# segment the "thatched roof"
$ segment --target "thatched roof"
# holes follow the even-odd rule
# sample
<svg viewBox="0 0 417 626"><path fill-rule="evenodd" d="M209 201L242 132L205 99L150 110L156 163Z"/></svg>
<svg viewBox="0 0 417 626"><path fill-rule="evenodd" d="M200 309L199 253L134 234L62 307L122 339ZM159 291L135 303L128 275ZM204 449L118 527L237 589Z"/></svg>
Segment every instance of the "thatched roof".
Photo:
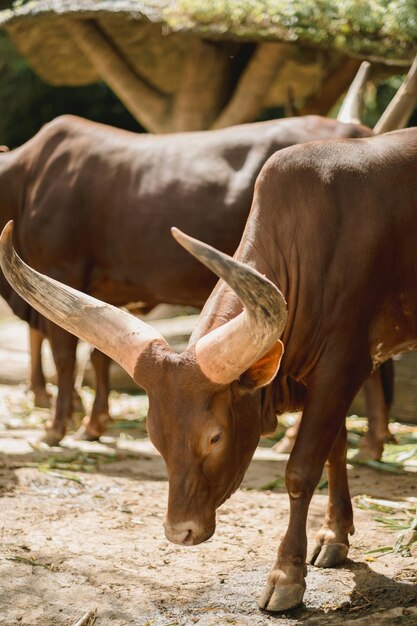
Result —
<svg viewBox="0 0 417 626"><path fill-rule="evenodd" d="M157 23L161 34L190 32L209 38L246 41L284 41L336 50L351 55L375 59L382 62L408 65L417 46L417 3L413 0L178 0L30 0L24 4L20 1L1 3L10 7L0 14L0 24L7 29L22 47L27 36L32 43L25 46L34 57L41 56L41 50L35 51L37 41L49 49L49 61L55 51L62 58L63 41L68 39L66 32L59 26L60 18L70 16L80 19L96 19L118 37L123 46L133 49L144 36L143 28ZM90 80L84 70L79 77L71 80ZM76 53L70 43L65 54Z"/></svg>
<svg viewBox="0 0 417 626"><path fill-rule="evenodd" d="M167 4L163 15L172 30L188 30L205 35L233 36L253 41L268 40L290 41L305 45L332 48L346 54L375 59L382 62L410 62L417 44L417 3L412 0L239 0L178 0Z"/></svg>
<svg viewBox="0 0 417 626"><path fill-rule="evenodd" d="M0 13L0 27L5 28L21 54L25 57L36 72L48 83L58 85L83 85L101 80L98 72L83 54L68 31L65 21L68 17L85 20L95 20L123 52L125 56L144 77L148 77L155 86L168 93L174 91L178 76L178 65L183 57L185 45L181 36L162 36L161 25L163 19L162 11L167 2L152 0L142 2L118 0L68 0L52 1L34 0L15 8L5 10ZM164 57L164 79L158 77L159 57Z"/></svg>
<svg viewBox="0 0 417 626"><path fill-rule="evenodd" d="M231 74L231 85L237 80L245 61L255 48L264 46L264 54L258 62L260 68L270 56L269 42L285 42L274 46L293 44L290 52L283 47L270 71L270 80L264 104L272 107L285 101L290 83L296 99L302 100L312 96L341 61L347 57L372 59L384 64L400 67L409 65L415 52L417 37L417 4L415 0L122 0L36 0L8 2L0 0L0 6L7 7L0 12L0 28L6 29L19 51L46 82L57 85L84 85L106 78L87 49L92 24L105 44L106 39L116 52L137 76L151 89L165 99L173 99L184 74L184 66L194 54L194 40L216 42L215 54L232 60L224 71ZM205 60L213 51L206 46L204 53L200 50L200 63L205 64ZM84 24L81 43L73 25ZM210 77L219 74L213 61ZM279 80L272 75L279 65ZM219 102L212 108L220 110L224 103ZM208 122L199 121L201 128Z"/></svg>

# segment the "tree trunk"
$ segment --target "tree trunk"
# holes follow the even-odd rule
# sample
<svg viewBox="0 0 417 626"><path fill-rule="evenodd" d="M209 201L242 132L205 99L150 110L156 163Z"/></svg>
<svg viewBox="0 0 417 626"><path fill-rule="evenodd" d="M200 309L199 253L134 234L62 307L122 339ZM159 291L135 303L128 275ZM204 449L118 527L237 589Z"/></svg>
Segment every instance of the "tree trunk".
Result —
<svg viewBox="0 0 417 626"><path fill-rule="evenodd" d="M281 67L293 50L292 44L274 43L259 44L247 65L228 104L212 125L212 129L253 121L259 114L272 83Z"/></svg>
<svg viewBox="0 0 417 626"><path fill-rule="evenodd" d="M150 132L163 132L167 109L167 99L155 89L144 82L135 72L121 55L107 35L103 33L98 24L93 20L78 20L67 18L66 25L68 30L89 61L93 64L102 78L120 99L136 120Z"/></svg>
<svg viewBox="0 0 417 626"><path fill-rule="evenodd" d="M195 38L191 44L188 56L186 60L179 89L176 95L168 122L168 129L174 131L187 131L208 129L225 102L227 96L231 70L230 52L235 48L235 44L210 42Z"/></svg>

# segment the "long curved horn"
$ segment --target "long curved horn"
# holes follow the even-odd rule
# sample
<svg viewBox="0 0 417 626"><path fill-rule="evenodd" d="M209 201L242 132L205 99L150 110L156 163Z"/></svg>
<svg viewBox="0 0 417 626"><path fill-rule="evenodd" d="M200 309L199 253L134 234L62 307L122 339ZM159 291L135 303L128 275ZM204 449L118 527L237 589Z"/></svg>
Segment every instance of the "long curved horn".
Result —
<svg viewBox="0 0 417 626"><path fill-rule="evenodd" d="M347 92L339 111L337 118L338 121L346 123L361 123L361 118L363 106L364 91L367 81L368 83L371 66L369 62L364 61L360 66L358 71L354 79Z"/></svg>
<svg viewBox="0 0 417 626"><path fill-rule="evenodd" d="M403 83L374 127L374 133L379 134L404 128L407 124L417 104L417 54Z"/></svg>
<svg viewBox="0 0 417 626"><path fill-rule="evenodd" d="M13 223L11 220L4 228L0 238L0 265L7 280L19 295L44 316L71 333L90 343L116 361L133 377L137 360L143 350L154 340L161 340L166 343L158 331L128 313L67 286L32 269L18 256L13 247L12 240Z"/></svg>
<svg viewBox="0 0 417 626"><path fill-rule="evenodd" d="M198 364L205 375L215 383L228 384L235 380L252 365L268 352L278 341L284 329L287 317L287 307L283 295L273 283L254 269L207 245L186 235L174 227L172 234L180 244L226 282L236 293L245 307L243 312L233 319L199 339L196 345L196 355Z"/></svg>

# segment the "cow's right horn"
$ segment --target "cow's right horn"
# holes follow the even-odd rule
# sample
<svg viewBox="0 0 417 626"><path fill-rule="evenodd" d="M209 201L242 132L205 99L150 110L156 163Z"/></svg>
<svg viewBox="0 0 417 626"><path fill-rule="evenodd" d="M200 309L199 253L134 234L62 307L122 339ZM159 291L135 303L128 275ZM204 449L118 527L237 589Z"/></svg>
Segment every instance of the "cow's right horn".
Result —
<svg viewBox="0 0 417 626"><path fill-rule="evenodd" d="M364 61L360 66L358 71L344 99L339 111L337 118L338 121L346 123L361 123L364 94L364 90L369 77L371 66L369 62Z"/></svg>
<svg viewBox="0 0 417 626"><path fill-rule="evenodd" d="M116 361L133 377L137 360L143 350L154 340L165 341L158 331L128 313L67 286L34 270L21 260L13 248L12 240L13 222L11 221L4 228L0 238L0 264L6 278L17 293L39 312L47 318L71 333L90 343Z"/></svg>
<svg viewBox="0 0 417 626"><path fill-rule="evenodd" d="M202 371L211 381L221 384L228 384L239 378L242 374L276 345L284 329L287 317L287 307L283 295L271 281L254 269L203 243L186 235L177 229L172 229L173 234L179 243L226 282L235 291L245 308L239 315L199 339L196 345L196 353L197 361Z"/></svg>

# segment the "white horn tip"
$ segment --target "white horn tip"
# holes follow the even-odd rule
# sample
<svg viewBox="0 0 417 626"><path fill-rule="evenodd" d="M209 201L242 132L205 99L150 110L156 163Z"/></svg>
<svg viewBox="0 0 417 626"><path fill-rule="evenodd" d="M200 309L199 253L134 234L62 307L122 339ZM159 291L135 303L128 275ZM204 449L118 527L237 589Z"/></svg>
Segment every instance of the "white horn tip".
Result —
<svg viewBox="0 0 417 626"><path fill-rule="evenodd" d="M196 240L188 235L187 235L182 231L175 227L171 227L171 234L179 244L187 250L192 253L195 248L194 244ZM202 246L206 245L201 242L196 242Z"/></svg>
<svg viewBox="0 0 417 626"><path fill-rule="evenodd" d="M7 245L10 241L12 237L13 230L14 224L13 220L10 220L4 227L2 232L0 236L0 242L3 246Z"/></svg>
<svg viewBox="0 0 417 626"><path fill-rule="evenodd" d="M171 233L174 238L180 243L185 240L187 239L187 235L181 231L181 230L176 227L172 227L171 229Z"/></svg>

